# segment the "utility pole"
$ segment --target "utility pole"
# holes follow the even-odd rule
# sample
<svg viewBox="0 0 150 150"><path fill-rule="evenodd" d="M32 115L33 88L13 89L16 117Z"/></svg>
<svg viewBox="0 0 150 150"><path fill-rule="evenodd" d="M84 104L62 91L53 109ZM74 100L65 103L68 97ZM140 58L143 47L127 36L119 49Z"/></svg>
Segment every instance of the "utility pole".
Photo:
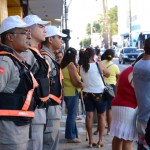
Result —
<svg viewBox="0 0 150 150"><path fill-rule="evenodd" d="M68 17L68 9L66 0L64 2L65 14L65 29L67 29L67 25Z"/></svg>
<svg viewBox="0 0 150 150"><path fill-rule="evenodd" d="M68 0L64 0L64 4L65 16L65 29L67 32L68 28L67 30L68 26L67 28L68 16L68 11L67 2L66 1ZM66 51L69 47L69 40L70 39L66 38L65 43L65 49Z"/></svg>
<svg viewBox="0 0 150 150"><path fill-rule="evenodd" d="M107 22L107 0L103 0L103 8L104 20L103 22L104 28L103 38L104 37L105 48L108 49L108 35Z"/></svg>
<svg viewBox="0 0 150 150"><path fill-rule="evenodd" d="M130 46L132 46L132 21L131 8L131 0L129 0L129 25L130 29L129 34L129 38Z"/></svg>

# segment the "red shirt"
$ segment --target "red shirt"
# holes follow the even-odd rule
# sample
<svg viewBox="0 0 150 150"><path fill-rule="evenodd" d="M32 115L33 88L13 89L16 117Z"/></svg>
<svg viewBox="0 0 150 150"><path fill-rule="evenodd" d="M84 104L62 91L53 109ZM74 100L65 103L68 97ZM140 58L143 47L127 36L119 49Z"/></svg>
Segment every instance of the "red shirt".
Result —
<svg viewBox="0 0 150 150"><path fill-rule="evenodd" d="M130 82L128 77L129 75L129 74L133 72L133 66L131 66L129 67L122 72L119 77L117 84L117 89L116 96L112 101L112 106L123 106L128 107L135 108L137 107L137 103L135 95L134 89L131 85L132 79Z"/></svg>

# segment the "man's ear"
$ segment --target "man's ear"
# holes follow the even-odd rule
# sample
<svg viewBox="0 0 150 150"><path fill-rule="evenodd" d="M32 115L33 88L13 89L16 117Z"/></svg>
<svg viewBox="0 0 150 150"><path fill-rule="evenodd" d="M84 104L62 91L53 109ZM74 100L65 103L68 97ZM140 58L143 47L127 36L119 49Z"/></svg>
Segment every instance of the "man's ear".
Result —
<svg viewBox="0 0 150 150"><path fill-rule="evenodd" d="M14 35L12 34L7 34L6 37L9 41L13 41L14 39L13 40Z"/></svg>
<svg viewBox="0 0 150 150"><path fill-rule="evenodd" d="M48 37L48 42L51 43L52 43L52 41L53 37Z"/></svg>

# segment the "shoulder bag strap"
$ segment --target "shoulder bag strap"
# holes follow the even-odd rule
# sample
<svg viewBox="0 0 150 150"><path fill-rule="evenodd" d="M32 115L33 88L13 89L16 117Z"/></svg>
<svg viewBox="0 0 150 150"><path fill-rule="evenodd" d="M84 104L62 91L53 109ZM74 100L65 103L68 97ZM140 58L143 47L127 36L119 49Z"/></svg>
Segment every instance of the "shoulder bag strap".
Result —
<svg viewBox="0 0 150 150"><path fill-rule="evenodd" d="M105 68L108 68L113 65L113 63L109 65Z"/></svg>
<svg viewBox="0 0 150 150"><path fill-rule="evenodd" d="M100 75L102 79L104 86L106 86L105 81L104 83L104 78L103 77L98 63L96 62L97 67Z"/></svg>

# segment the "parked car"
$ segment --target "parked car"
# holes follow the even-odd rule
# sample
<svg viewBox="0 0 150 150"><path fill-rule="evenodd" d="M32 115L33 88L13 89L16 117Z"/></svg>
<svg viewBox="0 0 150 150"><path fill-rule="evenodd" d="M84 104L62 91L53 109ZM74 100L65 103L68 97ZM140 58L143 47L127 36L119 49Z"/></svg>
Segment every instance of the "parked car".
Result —
<svg viewBox="0 0 150 150"><path fill-rule="evenodd" d="M136 60L136 59L139 55L140 51L138 51L136 47L123 47L120 52L119 59L119 64L123 63L124 64L127 62L132 62Z"/></svg>
<svg viewBox="0 0 150 150"><path fill-rule="evenodd" d="M136 50L140 53L139 54L138 56L142 54L143 53L145 53L144 49L138 49Z"/></svg>

